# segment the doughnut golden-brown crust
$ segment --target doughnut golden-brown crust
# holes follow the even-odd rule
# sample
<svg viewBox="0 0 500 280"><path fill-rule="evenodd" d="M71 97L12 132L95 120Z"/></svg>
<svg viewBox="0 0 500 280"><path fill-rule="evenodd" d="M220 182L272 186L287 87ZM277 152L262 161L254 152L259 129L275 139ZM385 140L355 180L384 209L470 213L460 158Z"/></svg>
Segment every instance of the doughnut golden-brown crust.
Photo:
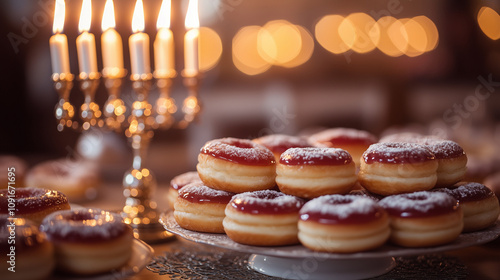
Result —
<svg viewBox="0 0 500 280"><path fill-rule="evenodd" d="M350 191L357 180L355 173L355 168L354 161L348 164L340 166L328 166L286 165L278 163L276 170L277 175L276 182L281 192L292 195L304 198L313 198L328 194L344 194Z"/></svg>
<svg viewBox="0 0 500 280"><path fill-rule="evenodd" d="M467 157L464 153L463 155L455 158L445 158L441 159L437 158L438 166L437 170L437 174L436 187L441 187L450 186L462 180L465 176L467 170L466 166L467 162Z"/></svg>
<svg viewBox="0 0 500 280"><path fill-rule="evenodd" d="M384 213L378 220L364 224L342 225L328 225L322 224L312 221L304 221L300 220L298 224L299 232L299 239L304 246L312 250L337 253L351 253L370 250L381 246L386 242L390 234L388 214Z"/></svg>
<svg viewBox="0 0 500 280"><path fill-rule="evenodd" d="M271 190L265 190L263 191L251 192L235 195L229 204L227 204L225 211L226 216L223 221L224 229L229 238L238 243L257 246L276 246L298 244L298 234L297 224L299 217L299 210L302 206L304 202L298 198Z"/></svg>
<svg viewBox="0 0 500 280"><path fill-rule="evenodd" d="M174 205L174 218L181 227L186 229L200 232L219 233L224 233L223 223L222 222L225 216L225 210L226 206L234 195L234 193L213 189L208 187L201 182L194 182L184 187L179 191L179 195Z"/></svg>
<svg viewBox="0 0 500 280"><path fill-rule="evenodd" d="M434 217L416 218L409 218L391 217L391 234L390 241L395 244L406 247L427 247L440 245L452 242L457 238L462 231L463 227L463 214L461 208L457 211L452 213Z"/></svg>
<svg viewBox="0 0 500 280"><path fill-rule="evenodd" d="M279 162L280 157L283 152L290 148L294 148L299 147L301 148L306 147L313 147L309 143L306 138L294 136L279 134L271 134L251 140L256 143L264 146L270 150L273 154L275 158L276 162Z"/></svg>
<svg viewBox="0 0 500 280"><path fill-rule="evenodd" d="M437 176L436 172L438 165L436 161L423 162L419 163L387 164L375 162L375 163L368 164L362 161L359 173L358 174L358 180L362 186L372 193L378 194L386 196L395 194L406 193L429 190L434 187L437 180Z"/></svg>
<svg viewBox="0 0 500 280"><path fill-rule="evenodd" d="M56 191L46 189L34 188L23 188L16 190L13 196L15 200L16 217L30 220L37 225L40 225L42 221L47 215L60 210L68 210L70 207L67 197L63 193ZM10 189L0 190L0 214L8 214L8 207Z"/></svg>
<svg viewBox="0 0 500 280"><path fill-rule="evenodd" d="M125 264L130 258L132 251L133 232L131 227L123 223L121 215L97 209L79 209L77 210L68 210L55 212L45 218L40 227L47 235L48 239L54 244L57 267L59 270L74 274L83 275L89 275L103 273L119 268Z"/></svg>
<svg viewBox="0 0 500 280"><path fill-rule="evenodd" d="M336 253L350 253L370 250L378 247L385 243L389 237L390 232L389 225L389 220L387 212L378 205L376 201L370 198L356 195L326 195L309 201L303 207L300 212L300 219L298 224L299 232L299 239L302 244L312 250Z"/></svg>
<svg viewBox="0 0 500 280"><path fill-rule="evenodd" d="M11 227L6 227L12 222L8 220L9 215L0 215L0 279L25 280L35 280L48 279L55 266L54 253L54 248L53 244L49 242L44 234L39 232L37 227L31 221L20 218L15 219L15 237L16 243L9 245L8 242ZM10 251L10 246L15 246L13 266L8 262L11 261L9 254L13 254ZM15 272L9 271L9 268L13 268Z"/></svg>
<svg viewBox="0 0 500 280"><path fill-rule="evenodd" d="M216 158L209 155L200 153L198 157L198 163L197 168L200 178L206 185L216 189L230 192L239 193L250 191L262 190L269 189L275 186L275 176L276 169L275 164L271 165L249 165L239 164Z"/></svg>

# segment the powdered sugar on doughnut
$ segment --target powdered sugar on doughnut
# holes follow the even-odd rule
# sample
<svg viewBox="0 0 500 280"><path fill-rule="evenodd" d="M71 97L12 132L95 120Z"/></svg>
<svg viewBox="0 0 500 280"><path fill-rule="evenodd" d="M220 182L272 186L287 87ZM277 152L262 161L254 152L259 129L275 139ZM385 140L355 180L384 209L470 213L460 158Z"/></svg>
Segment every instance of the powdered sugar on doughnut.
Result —
<svg viewBox="0 0 500 280"><path fill-rule="evenodd" d="M120 215L116 213L105 211L98 209L83 209L79 210L68 210L55 212L47 216L43 221L40 227L42 231L46 233L50 240L54 241L58 240L70 242L78 242L82 243L89 242L104 242L116 237L126 232L128 226L124 224Z"/></svg>
<svg viewBox="0 0 500 280"><path fill-rule="evenodd" d="M281 154L280 161L281 164L292 165L341 165L348 164L352 162L352 158L350 154L346 151L341 149L335 148L290 148Z"/></svg>
<svg viewBox="0 0 500 280"><path fill-rule="evenodd" d="M387 163L392 163L396 164L401 163L414 163L435 160L435 156L430 149L422 145L413 143L395 142L389 142L387 143L379 143L371 145L364 153L363 156L364 161L369 164L374 162Z"/></svg>
<svg viewBox="0 0 500 280"><path fill-rule="evenodd" d="M379 201L379 204L392 215L402 217L419 217L437 215L449 213L458 209L458 201L454 198L446 193L438 192L421 191L412 193L388 196Z"/></svg>
<svg viewBox="0 0 500 280"><path fill-rule="evenodd" d="M452 196L460 202L476 201L485 199L495 195L487 186L474 182L462 182L464 183L459 183L450 188L446 188L434 189L438 192L443 192L448 194Z"/></svg>
<svg viewBox="0 0 500 280"><path fill-rule="evenodd" d="M179 175L173 178L170 183L170 187L174 189L178 190L191 183L201 181L201 179L200 179L197 171L191 171Z"/></svg>
<svg viewBox="0 0 500 280"><path fill-rule="evenodd" d="M288 149L292 148L301 147L299 148L312 147L305 138L299 137L280 134L273 134L254 139L253 141L266 147L273 152L282 153Z"/></svg>
<svg viewBox="0 0 500 280"><path fill-rule="evenodd" d="M430 149L435 155L437 159L441 159L452 158L458 157L464 155L465 153L462 147L457 143L453 141L447 140L440 140L432 138L424 138L421 143Z"/></svg>
<svg viewBox="0 0 500 280"><path fill-rule="evenodd" d="M235 194L230 192L220 190L216 190L209 187L205 185L201 182L194 182L187 185L180 190L179 191L179 197L187 200L192 202L205 203L222 203L227 204Z"/></svg>
<svg viewBox="0 0 500 280"><path fill-rule="evenodd" d="M68 203L68 199L63 193L56 191L46 189L38 188L20 188L16 190L15 200L16 198L16 213L21 214L26 214L44 210L55 206ZM8 193L7 189L3 189L5 190L0 190L0 213L7 213L8 197Z"/></svg>
<svg viewBox="0 0 500 280"><path fill-rule="evenodd" d="M233 138L224 138L220 139L216 139L208 142L201 148L200 153L207 154L217 158L242 164L253 165L271 165L275 164L275 159L273 153L268 149L249 140Z"/></svg>
<svg viewBox="0 0 500 280"><path fill-rule="evenodd" d="M333 129L328 129L313 135L309 138L309 142L316 144L327 143L329 142L334 145L336 143L362 143L368 145L372 144L377 142L377 138L372 134L366 131L358 130L350 128L331 128Z"/></svg>
<svg viewBox="0 0 500 280"><path fill-rule="evenodd" d="M236 209L243 212L253 214L285 214L293 212L298 212L304 204L304 200L296 197L272 190L260 190L262 191L247 192L235 195L232 199L230 203L231 206Z"/></svg>
<svg viewBox="0 0 500 280"><path fill-rule="evenodd" d="M384 211L378 206L376 201L370 198L356 195L326 195L314 199L306 203L300 212L301 216L301 220L305 221L311 219L320 223L331 224L335 223L356 222L366 221L375 217L377 212Z"/></svg>

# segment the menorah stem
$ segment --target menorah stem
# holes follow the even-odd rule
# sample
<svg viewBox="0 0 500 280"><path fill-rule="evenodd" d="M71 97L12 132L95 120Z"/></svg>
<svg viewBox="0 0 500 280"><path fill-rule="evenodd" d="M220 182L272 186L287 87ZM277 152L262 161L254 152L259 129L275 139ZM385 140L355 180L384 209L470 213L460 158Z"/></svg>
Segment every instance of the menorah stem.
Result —
<svg viewBox="0 0 500 280"><path fill-rule="evenodd" d="M73 82L74 76L71 74L53 74L52 78L54 82L54 86L60 98L55 108L54 112L55 116L58 121L57 127L58 131L63 131L65 127L74 127L78 124L73 121L74 113L74 107L70 104L69 99L70 92L73 86Z"/></svg>
<svg viewBox="0 0 500 280"><path fill-rule="evenodd" d="M99 84L100 78L100 74L97 72L89 74L85 73L80 73L80 87L83 92L85 97L84 102L81 106L80 114L83 122L82 125L83 130L87 130L91 127L96 126L103 127L103 122L101 118L101 112L98 104L94 102L95 94Z"/></svg>
<svg viewBox="0 0 500 280"><path fill-rule="evenodd" d="M104 76L104 83L107 90L109 96L107 100L104 105L103 109L104 113L106 126L110 129L118 132L122 132L122 125L125 120L125 114L127 110L125 105L122 99L120 99L120 93L124 78L127 72L125 69L120 69L115 76Z"/></svg>

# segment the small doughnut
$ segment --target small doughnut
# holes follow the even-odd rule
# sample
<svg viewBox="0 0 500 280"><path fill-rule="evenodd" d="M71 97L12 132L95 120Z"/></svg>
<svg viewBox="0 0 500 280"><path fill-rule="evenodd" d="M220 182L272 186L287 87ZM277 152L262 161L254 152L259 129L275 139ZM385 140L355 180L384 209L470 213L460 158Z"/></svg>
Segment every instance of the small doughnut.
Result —
<svg viewBox="0 0 500 280"><path fill-rule="evenodd" d="M273 153L268 149L249 140L233 138L225 138L208 141L201 149L198 159L197 170L202 181L208 186L212 188L237 193L259 190L269 189L275 186L275 173L276 165Z"/></svg>
<svg viewBox="0 0 500 280"><path fill-rule="evenodd" d="M63 192L68 198L72 202L95 198L100 179L99 179L97 167L91 163L86 161L62 159L43 162L33 167L29 172L26 179L26 185L29 187L33 187L51 189Z"/></svg>
<svg viewBox="0 0 500 280"><path fill-rule="evenodd" d="M54 247L46 238L45 234L39 232L38 227L28 220L21 218L14 218L9 215L0 215L0 279L23 280L31 280L48 279L55 266L54 253Z"/></svg>
<svg viewBox="0 0 500 280"><path fill-rule="evenodd" d="M178 196L178 193L180 189L189 184L195 182L201 182L201 179L200 179L197 171L191 171L179 175L174 177L170 182L170 187L168 191L167 192L167 200L171 208L173 209L174 204Z"/></svg>
<svg viewBox="0 0 500 280"><path fill-rule="evenodd" d="M355 165L349 153L344 150L335 148L290 148L282 154L279 162L276 168L276 182L281 192L292 195L304 198L313 198L328 194L343 194L349 192L357 181L357 177L355 173Z"/></svg>
<svg viewBox="0 0 500 280"><path fill-rule="evenodd" d="M391 222L391 234L390 241L398 245L406 247L424 247L442 245L453 241L461 234L463 227L463 213L457 200L448 194L437 192L422 191L406 194L402 194L385 197L379 203L389 214Z"/></svg>
<svg viewBox="0 0 500 280"><path fill-rule="evenodd" d="M298 223L299 232L298 236L301 243L312 250L336 253L351 253L369 250L376 248L384 244L388 240L390 233L388 213L378 205L376 201L367 197L352 195L326 195L312 200L306 203L300 212L300 219Z"/></svg>
<svg viewBox="0 0 500 280"><path fill-rule="evenodd" d="M256 143L266 147L274 154L276 162L279 162L280 157L283 152L290 148L300 148L313 147L309 143L306 138L286 135L280 134L273 134L251 140Z"/></svg>
<svg viewBox="0 0 500 280"><path fill-rule="evenodd" d="M133 233L131 227L123 222L119 214L97 209L80 209L78 210L69 210L59 211L51 214L44 219L40 227L54 245L57 267L59 270L71 273L83 275L89 275L107 272L121 267L129 260L132 250Z"/></svg>
<svg viewBox="0 0 500 280"><path fill-rule="evenodd" d="M224 191L212 189L206 186L201 182L196 182L190 184L179 190L179 195L174 205L174 218L181 227L186 229L200 232L217 233L224 233L224 230L222 222L225 216L225 210L226 206L235 194Z"/></svg>
<svg viewBox="0 0 500 280"><path fill-rule="evenodd" d="M257 246L275 246L297 244L298 240L297 233L298 233L297 224L299 217L299 211L305 202L301 199L293 196L270 190L264 190L235 195L226 207L225 212L226 216L223 221L224 229L229 238L238 243Z"/></svg>
<svg viewBox="0 0 500 280"><path fill-rule="evenodd" d="M377 137L366 131L349 128L331 128L312 135L309 138L309 142L315 146L322 147L328 147L339 148L347 151L351 155L356 166L360 166L360 159L364 151L372 144L377 143Z"/></svg>
<svg viewBox="0 0 500 280"><path fill-rule="evenodd" d="M433 153L429 149L422 145L409 143L396 142L392 143L379 143L371 145L367 151L363 154L358 179L361 185L370 192L382 195L389 195L429 190L435 186L437 179L437 172L438 164Z"/></svg>
<svg viewBox="0 0 500 280"><path fill-rule="evenodd" d="M9 202L12 202L15 207L15 216L18 218L22 218L29 219L37 225L40 225L43 219L50 214L57 211L70 209L67 197L61 192L51 190L38 188L23 188L19 189L11 190L6 189L0 190L0 214L9 214Z"/></svg>
<svg viewBox="0 0 500 280"><path fill-rule="evenodd" d="M500 208L498 200L494 193L487 187L481 184L473 182L461 182L449 188L440 188L435 190L440 192L444 192L452 196L458 200L464 214L464 232L468 232L477 231L488 227L495 223L498 218L500 212Z"/></svg>
<svg viewBox="0 0 500 280"><path fill-rule="evenodd" d="M6 155L0 155L0 170L3 170L0 173L0 189L6 188L10 185L11 187L20 188L25 186L25 178L27 169L27 165L25 161L20 158L16 156Z"/></svg>

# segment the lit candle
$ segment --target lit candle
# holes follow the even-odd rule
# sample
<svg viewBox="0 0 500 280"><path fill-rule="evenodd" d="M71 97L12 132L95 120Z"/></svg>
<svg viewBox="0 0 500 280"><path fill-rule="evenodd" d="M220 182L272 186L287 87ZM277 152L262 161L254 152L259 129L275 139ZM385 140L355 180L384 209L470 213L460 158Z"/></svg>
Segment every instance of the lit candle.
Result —
<svg viewBox="0 0 500 280"><path fill-rule="evenodd" d="M132 75L140 75L147 74L151 73L150 64L149 41L149 36L143 32L145 23L144 22L144 17L143 4L142 0L137 0L134 11L132 22L132 30L135 34L131 35L129 39L129 44L131 60Z"/></svg>
<svg viewBox="0 0 500 280"><path fill-rule="evenodd" d="M199 69L198 58L199 25L198 12L198 0L190 0L189 3L185 21L185 26L188 30L185 35L184 42L185 73L189 74L193 74L197 73Z"/></svg>
<svg viewBox="0 0 500 280"><path fill-rule="evenodd" d="M97 72L97 61L95 39L94 35L88 32L90 30L91 18L91 0L83 0L82 8L80 16L79 25L79 31L81 34L77 37L76 41L78 57L79 67L80 73L84 73L88 74L92 73Z"/></svg>
<svg viewBox="0 0 500 280"><path fill-rule="evenodd" d="M69 57L67 37L63 34L61 34L64 26L65 12L65 4L64 0L56 0L55 6L55 10L53 26L53 31L54 35L49 40L51 54L52 70L53 73L64 74L70 73Z"/></svg>
<svg viewBox="0 0 500 280"><path fill-rule="evenodd" d="M171 0L163 0L157 21L157 30L158 30L154 44L155 66L156 73L160 75L164 75L174 70L174 45L173 34L170 28Z"/></svg>
<svg viewBox="0 0 500 280"><path fill-rule="evenodd" d="M113 0L107 0L105 6L101 25L103 32L101 39L101 44L103 64L103 74L108 77L116 77L123 68L123 57L122 40L120 35L115 29L115 18Z"/></svg>

